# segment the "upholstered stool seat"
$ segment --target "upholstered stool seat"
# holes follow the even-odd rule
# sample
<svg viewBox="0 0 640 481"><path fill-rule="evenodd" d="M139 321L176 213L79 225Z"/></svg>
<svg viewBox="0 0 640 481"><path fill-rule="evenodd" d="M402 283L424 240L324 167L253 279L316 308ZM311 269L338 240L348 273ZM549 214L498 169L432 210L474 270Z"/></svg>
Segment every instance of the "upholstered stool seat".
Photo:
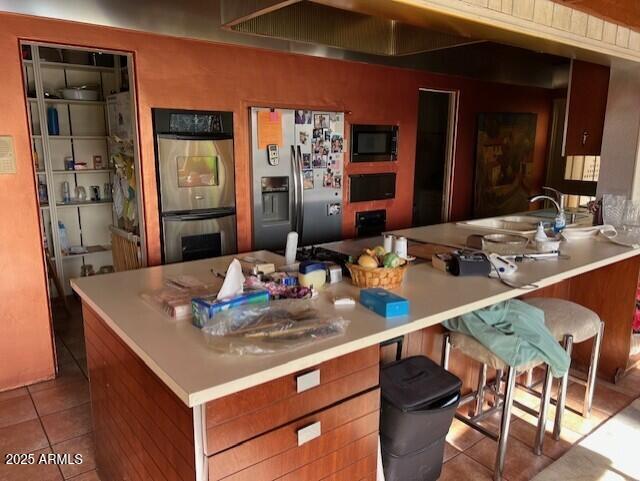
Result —
<svg viewBox="0 0 640 481"><path fill-rule="evenodd" d="M546 370L543 392L538 412L531 410L530 414L538 414L538 425L534 447L535 454L541 454L551 387L551 376L549 367L542 360L529 362L516 366L511 366L471 336L458 332L453 331L443 334L442 367L448 369L451 348L480 363L477 390L471 393L461 400L460 406L470 401L475 401L475 407L467 417L459 413L455 415L458 419L496 441L498 445L495 462L493 481L501 481L503 472L507 445L509 433L512 408L515 402L514 397L517 373L530 370L539 365L545 364ZM487 387L487 367L496 369L496 378L494 390L495 400L494 406L490 411L501 409L501 420L498 434L490 432L478 423L490 412L484 412L485 391ZM506 376L504 393L501 392L503 375L506 371ZM525 408L518 403L518 407Z"/></svg>
<svg viewBox="0 0 640 481"><path fill-rule="evenodd" d="M600 328L601 320L595 312L587 308L576 303L561 299L549 298L534 298L526 300L526 302L544 311L545 315L545 324L549 330L558 341L562 341L565 335L573 335L573 343L581 343L596 336Z"/></svg>
<svg viewBox="0 0 640 481"><path fill-rule="evenodd" d="M460 351L466 356L471 358L486 366L499 371L506 371L509 366L504 361L474 338L465 334L453 331L449 333L451 347ZM519 372L523 372L532 369L544 362L541 360L539 361L534 361L514 367Z"/></svg>
<svg viewBox="0 0 640 481"><path fill-rule="evenodd" d="M604 327L604 324L595 312L576 303L561 299L549 298L531 298L526 300L527 303L540 309L544 312L545 324L554 337L561 343L570 357L573 345L593 339L593 344L588 374L586 380L574 378L567 372L559 384L556 402L556 412L553 435L555 439L559 439L561 434L562 422L566 399L566 394L569 378L585 385L585 391L582 414L585 418L590 415L593 399L597 370Z"/></svg>

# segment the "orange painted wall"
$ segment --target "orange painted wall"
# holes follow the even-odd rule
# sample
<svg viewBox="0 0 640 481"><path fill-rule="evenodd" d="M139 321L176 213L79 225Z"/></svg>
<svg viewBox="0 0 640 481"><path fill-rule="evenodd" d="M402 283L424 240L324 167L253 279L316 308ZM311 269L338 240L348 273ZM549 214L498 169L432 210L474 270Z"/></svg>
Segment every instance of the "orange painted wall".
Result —
<svg viewBox="0 0 640 481"><path fill-rule="evenodd" d="M0 298L2 305L2 334L0 338L0 390L52 376L53 370L45 279L37 217L36 198L21 80L18 40L23 39L134 52L135 60L143 186L145 200L149 263L159 263L160 254L151 115L151 106L234 111L239 250L251 249L250 175L248 107L255 105L333 109L352 112L346 119L348 123L397 123L400 127L399 161L390 165L345 165L346 173L394 170L398 173L397 199L390 201L344 205L344 235L351 235L356 211L387 207L388 228L404 227L411 222L411 212L418 88L454 89L460 92L460 108L456 152L453 217L459 219L471 215L476 113L483 111L512 111L535 112L539 114L535 157L542 182L550 108L549 93L542 89L513 87L421 72L267 51L24 16L0 14L0 60L3 67L3 87L0 91L0 134L14 135L18 162L18 175L0 177Z"/></svg>

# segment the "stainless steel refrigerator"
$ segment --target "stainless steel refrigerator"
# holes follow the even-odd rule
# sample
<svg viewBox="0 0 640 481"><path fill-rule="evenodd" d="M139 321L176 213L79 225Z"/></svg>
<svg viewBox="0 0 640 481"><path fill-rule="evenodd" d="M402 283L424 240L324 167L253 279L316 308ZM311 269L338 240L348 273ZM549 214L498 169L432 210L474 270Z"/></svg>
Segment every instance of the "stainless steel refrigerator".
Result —
<svg viewBox="0 0 640 481"><path fill-rule="evenodd" d="M210 112L158 109L152 109L154 125L161 234L162 256L163 263L181 262L236 253L237 249L233 141L233 117L231 112Z"/></svg>
<svg viewBox="0 0 640 481"><path fill-rule="evenodd" d="M344 131L344 112L336 112L257 108L251 108L253 226L254 248L276 250L284 248L289 231L296 231L299 236L299 246L339 240L342 232L343 170L345 154Z"/></svg>

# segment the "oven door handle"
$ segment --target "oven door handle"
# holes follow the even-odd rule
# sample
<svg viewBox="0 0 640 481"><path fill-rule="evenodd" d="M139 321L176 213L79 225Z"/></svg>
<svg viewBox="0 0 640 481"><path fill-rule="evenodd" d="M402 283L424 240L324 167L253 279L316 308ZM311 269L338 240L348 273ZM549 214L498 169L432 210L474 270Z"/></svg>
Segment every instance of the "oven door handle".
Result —
<svg viewBox="0 0 640 481"><path fill-rule="evenodd" d="M156 138L163 139L173 140L188 141L211 141L228 140L232 140L233 136L229 134L205 134L201 135L193 134L195 135L181 134L166 134L158 133Z"/></svg>
<svg viewBox="0 0 640 481"><path fill-rule="evenodd" d="M213 212L191 213L187 214L165 215L164 218L169 221L193 221L214 219L226 217L233 215L235 215L235 209L226 209Z"/></svg>

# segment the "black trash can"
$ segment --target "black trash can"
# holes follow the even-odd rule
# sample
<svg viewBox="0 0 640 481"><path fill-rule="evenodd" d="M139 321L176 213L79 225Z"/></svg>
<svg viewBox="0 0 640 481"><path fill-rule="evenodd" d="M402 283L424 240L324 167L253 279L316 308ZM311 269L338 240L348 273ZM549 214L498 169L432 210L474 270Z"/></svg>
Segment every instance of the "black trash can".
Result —
<svg viewBox="0 0 640 481"><path fill-rule="evenodd" d="M415 356L386 365L381 370L381 378L382 405L380 427L381 444L385 481L435 481L440 477L445 439L460 400L461 380L424 356Z"/></svg>

